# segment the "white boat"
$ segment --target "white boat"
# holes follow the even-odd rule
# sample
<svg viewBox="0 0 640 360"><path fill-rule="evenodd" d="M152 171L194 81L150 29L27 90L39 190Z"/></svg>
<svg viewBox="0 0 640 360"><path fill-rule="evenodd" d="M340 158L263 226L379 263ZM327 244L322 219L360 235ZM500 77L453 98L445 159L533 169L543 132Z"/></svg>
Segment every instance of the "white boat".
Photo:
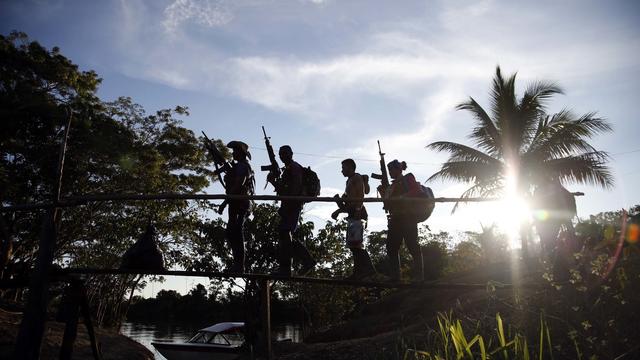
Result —
<svg viewBox="0 0 640 360"><path fill-rule="evenodd" d="M227 360L236 359L240 356L241 348L245 341L243 332L244 322L225 322L201 329L190 339L183 343L153 342L151 343L159 353L169 360L202 360L206 359L217 360Z"/></svg>

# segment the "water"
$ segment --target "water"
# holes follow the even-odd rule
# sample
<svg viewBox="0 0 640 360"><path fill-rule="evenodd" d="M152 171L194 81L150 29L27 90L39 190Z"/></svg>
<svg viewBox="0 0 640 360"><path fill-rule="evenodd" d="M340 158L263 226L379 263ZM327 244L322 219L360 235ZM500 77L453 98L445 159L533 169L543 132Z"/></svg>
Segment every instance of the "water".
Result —
<svg viewBox="0 0 640 360"><path fill-rule="evenodd" d="M149 349L155 355L155 359L162 360L166 360L163 356L156 351L151 344L152 341L177 342L182 342L187 340L193 336L198 329L202 328L202 326L196 327L192 325L153 324L125 322L122 326L121 333L140 343ZM272 336L275 340L290 339L294 342L302 342L302 327L298 324L288 323L279 325L272 325Z"/></svg>

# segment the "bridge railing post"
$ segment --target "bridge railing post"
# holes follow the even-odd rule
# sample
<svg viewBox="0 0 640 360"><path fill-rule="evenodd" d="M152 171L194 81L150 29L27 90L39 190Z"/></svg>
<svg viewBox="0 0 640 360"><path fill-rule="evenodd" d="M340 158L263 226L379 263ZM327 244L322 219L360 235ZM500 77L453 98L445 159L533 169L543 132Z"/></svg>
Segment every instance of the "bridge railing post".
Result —
<svg viewBox="0 0 640 360"><path fill-rule="evenodd" d="M270 309L271 281L267 279L260 279L258 282L259 287L260 305L261 334L260 339L261 340L259 357L265 359L269 360L273 359L271 337L271 316Z"/></svg>

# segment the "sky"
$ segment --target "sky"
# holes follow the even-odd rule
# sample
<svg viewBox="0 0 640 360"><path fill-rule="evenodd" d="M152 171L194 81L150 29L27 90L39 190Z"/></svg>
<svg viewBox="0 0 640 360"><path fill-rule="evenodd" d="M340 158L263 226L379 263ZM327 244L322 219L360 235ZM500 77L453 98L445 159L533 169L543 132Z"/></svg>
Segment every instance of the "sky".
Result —
<svg viewBox="0 0 640 360"><path fill-rule="evenodd" d="M174 0L90 1L0 0L0 32L23 31L46 47L56 46L83 70L95 70L103 79L98 94L105 101L128 95L149 112L182 104L190 109L190 116L182 118L186 127L226 141L242 140L251 146L254 170L268 163L260 127L264 125L275 147L291 144L296 161L315 170L321 178L323 197L343 192L345 180L340 173L340 160L354 157L361 173L379 172L376 139L381 142L387 160L404 160L417 179L424 182L448 156L424 148L429 142L443 140L471 144L466 137L474 121L470 114L454 109L470 96L489 109L489 89L498 64L506 75L517 72L517 90L521 95L527 84L536 80L555 81L566 91L548 104L552 113L568 107L579 114L594 111L611 122L615 131L592 139L594 147L611 153L615 187L609 191L586 185L568 185L569 190L586 192L578 201L578 215L582 217L602 211L618 209L640 203L640 195L634 186L640 179L638 164L640 124L633 109L640 98L640 3L633 1L455 1L227 0ZM492 204L464 205L452 216L450 204L439 204L428 223L432 231L479 231L482 225L504 222L508 213ZM306 205L306 218L320 225L327 221L335 206L328 204ZM429 182L436 196L457 197L465 188L464 183ZM379 205L369 205L370 230L383 230L387 223ZM166 286L185 292L192 280L175 279L144 291L147 296ZM272 194L272 188L262 189L266 175L257 171L258 193ZM222 193L220 185L212 185L207 193Z"/></svg>

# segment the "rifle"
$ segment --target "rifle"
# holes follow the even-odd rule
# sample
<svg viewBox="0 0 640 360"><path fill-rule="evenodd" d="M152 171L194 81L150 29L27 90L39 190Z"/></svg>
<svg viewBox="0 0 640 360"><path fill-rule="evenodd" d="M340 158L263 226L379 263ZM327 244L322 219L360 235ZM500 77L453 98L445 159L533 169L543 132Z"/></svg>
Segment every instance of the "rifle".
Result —
<svg viewBox="0 0 640 360"><path fill-rule="evenodd" d="M204 143L205 147L208 151L214 163L215 170L214 170L213 174L218 177L220 183L226 191L226 185L224 180L221 174L231 169L231 165L229 163L220 152L212 140L209 139L206 134L202 131L205 140ZM221 215L228 203L225 199L218 207L217 212Z"/></svg>
<svg viewBox="0 0 640 360"><path fill-rule="evenodd" d="M371 178L381 180L381 187L385 192L389 188L390 184L384 156L386 154L381 151L380 140L377 141L378 144L380 160L380 166L381 174L377 174L373 173L371 174ZM381 193L379 186L378 192ZM380 194L383 195L385 194ZM386 206L385 209L386 211Z"/></svg>
<svg viewBox="0 0 640 360"><path fill-rule="evenodd" d="M264 135L265 145L269 156L270 164L261 166L261 171L269 171L269 176L266 178L269 179L270 178L276 179L280 177L280 168L276 159L274 151L269 139L271 139L267 135L264 126L262 126L262 130ZM265 185L265 189L268 184L268 179L266 184Z"/></svg>

